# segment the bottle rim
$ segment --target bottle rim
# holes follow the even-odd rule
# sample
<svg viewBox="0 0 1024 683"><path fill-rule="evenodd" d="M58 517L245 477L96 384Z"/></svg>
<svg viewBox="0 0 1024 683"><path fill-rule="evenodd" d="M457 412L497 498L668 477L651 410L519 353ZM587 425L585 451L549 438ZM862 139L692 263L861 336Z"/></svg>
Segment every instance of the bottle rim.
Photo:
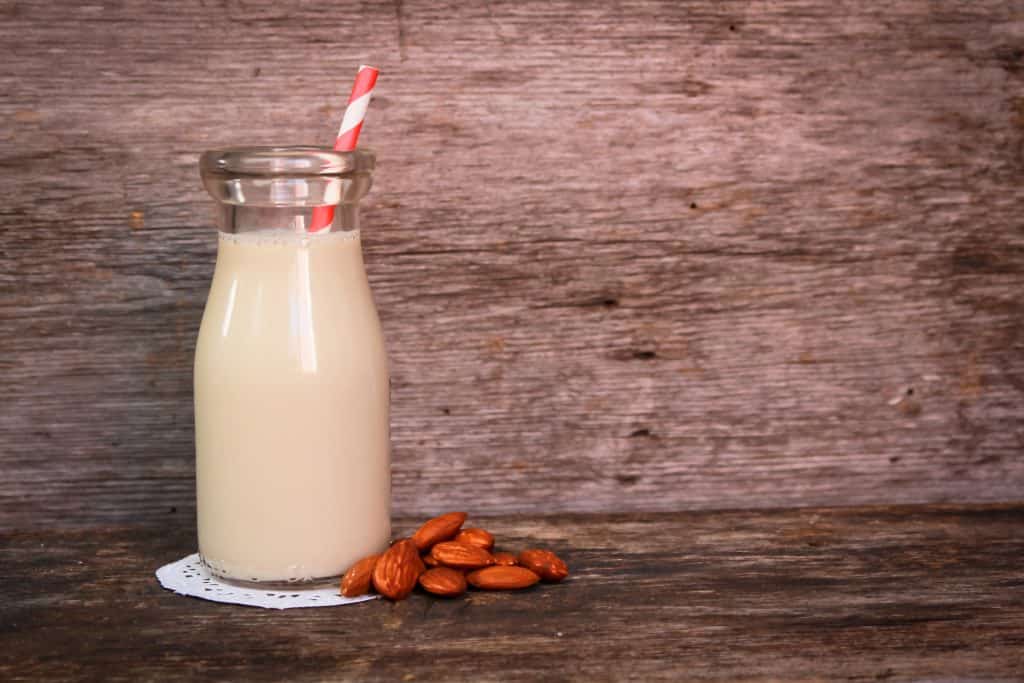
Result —
<svg viewBox="0 0 1024 683"><path fill-rule="evenodd" d="M200 158L200 172L203 177L226 177L253 176L276 177L343 177L372 172L375 166L376 154L372 149L360 148L350 152L337 151L327 147L309 146L248 146L216 149L205 151Z"/></svg>

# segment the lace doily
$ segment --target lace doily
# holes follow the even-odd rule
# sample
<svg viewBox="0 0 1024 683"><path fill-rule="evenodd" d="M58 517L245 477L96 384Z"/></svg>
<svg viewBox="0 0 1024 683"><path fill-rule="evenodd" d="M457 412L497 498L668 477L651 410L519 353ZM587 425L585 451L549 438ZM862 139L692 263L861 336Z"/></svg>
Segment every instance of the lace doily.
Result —
<svg viewBox="0 0 1024 683"><path fill-rule="evenodd" d="M276 609L284 609L306 607L324 607L358 603L373 599L379 596L371 595L348 598L341 595L337 584L305 588L299 585L284 591L244 587L240 587L223 582L211 574L201 562L197 553L157 569L156 575L159 582L164 588L179 594L217 602Z"/></svg>

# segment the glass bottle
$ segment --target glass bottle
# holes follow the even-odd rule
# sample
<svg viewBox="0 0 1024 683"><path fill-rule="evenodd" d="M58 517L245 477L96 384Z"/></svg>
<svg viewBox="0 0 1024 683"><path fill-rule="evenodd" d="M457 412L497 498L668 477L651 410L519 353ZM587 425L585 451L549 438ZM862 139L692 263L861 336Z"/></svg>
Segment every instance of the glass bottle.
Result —
<svg viewBox="0 0 1024 683"><path fill-rule="evenodd" d="M313 147L223 149L205 152L199 163L204 186L217 202L218 249L216 266L197 341L194 370L198 533L201 559L214 575L239 582L266 584L310 582L337 577L359 558L386 548L390 534L389 378L381 327L364 268L359 231L359 202L371 186L375 157L371 151L340 152ZM314 207L333 207L333 221L320 231L311 230Z"/></svg>

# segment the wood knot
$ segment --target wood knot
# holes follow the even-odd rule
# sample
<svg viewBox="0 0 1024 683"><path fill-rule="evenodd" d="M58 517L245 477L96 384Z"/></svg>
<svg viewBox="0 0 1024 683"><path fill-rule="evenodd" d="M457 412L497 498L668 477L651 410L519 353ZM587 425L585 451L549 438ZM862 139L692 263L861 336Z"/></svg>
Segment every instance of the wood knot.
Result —
<svg viewBox="0 0 1024 683"><path fill-rule="evenodd" d="M142 229L144 226L144 211L138 210L130 212L129 221L129 227L134 230Z"/></svg>

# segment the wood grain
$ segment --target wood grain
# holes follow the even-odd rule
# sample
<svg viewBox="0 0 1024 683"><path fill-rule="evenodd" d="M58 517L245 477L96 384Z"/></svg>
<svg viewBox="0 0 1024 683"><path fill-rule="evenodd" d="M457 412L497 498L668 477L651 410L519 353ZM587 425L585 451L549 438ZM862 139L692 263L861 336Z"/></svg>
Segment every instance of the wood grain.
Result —
<svg viewBox="0 0 1024 683"><path fill-rule="evenodd" d="M410 515L460 507L489 512L638 510L888 502L999 501L1024 499L1024 3L1019 1L771 2L519 2L273 3L266 0L161 4L129 0L111 4L0 3L0 197L0 528L154 520L193 509L191 356L214 260L210 202L199 185L195 161L202 150L224 144L329 141L355 64L372 62L383 70L363 141L379 151L379 171L365 211L367 261L393 359L394 509Z"/></svg>
<svg viewBox="0 0 1024 683"><path fill-rule="evenodd" d="M1024 552L1024 507L950 507L615 515L481 520L505 548L548 545L565 557L573 573L565 582L514 593L473 593L449 601L417 593L402 603L374 602L345 607L277 612L205 602L163 591L152 574L156 567L194 550L192 524L72 531L23 532L0 535L0 675L5 681L74 680L410 680L533 681L538 680L1011 681L1024 674L1024 586L1018 561Z"/></svg>

